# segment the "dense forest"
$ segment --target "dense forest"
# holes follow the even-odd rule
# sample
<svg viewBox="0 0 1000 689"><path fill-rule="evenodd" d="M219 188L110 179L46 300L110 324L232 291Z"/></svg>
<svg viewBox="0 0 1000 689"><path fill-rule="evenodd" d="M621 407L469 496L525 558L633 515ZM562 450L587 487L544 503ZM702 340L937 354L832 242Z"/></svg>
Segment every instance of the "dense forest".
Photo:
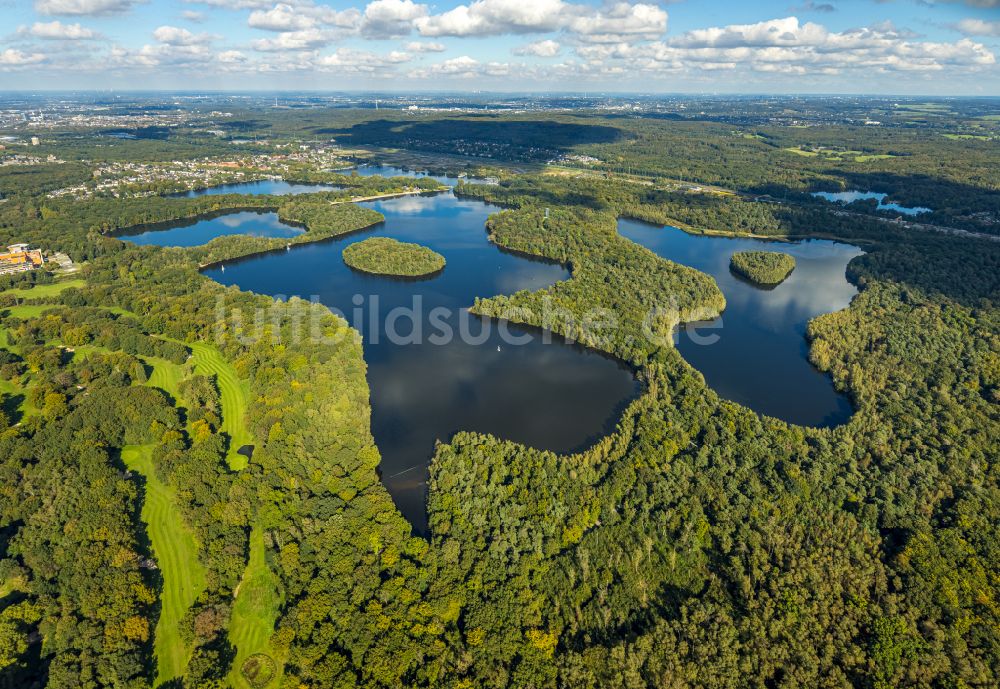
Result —
<svg viewBox="0 0 1000 689"><path fill-rule="evenodd" d="M776 285L784 281L795 268L795 260L792 256L779 252L757 251L742 251L733 253L730 259L730 267L736 273L755 283L763 285Z"/></svg>
<svg viewBox="0 0 1000 689"><path fill-rule="evenodd" d="M424 276L441 271L445 266L446 262L443 256L428 248L418 244L402 242L386 237L372 237L348 246L343 252L343 259L350 267L364 272L383 275L410 277Z"/></svg>
<svg viewBox="0 0 1000 689"><path fill-rule="evenodd" d="M633 364L646 387L624 411L614 432L579 454L562 456L470 432L438 445L429 478L429 537L415 537L378 478L379 452L372 438L366 367L358 334L322 306L301 300L278 301L212 282L198 266L281 247L288 241L229 236L190 250L135 246L115 235L134 226L242 208L268 209L306 225L305 242L377 223L379 215L344 201L367 190L400 191L410 183L352 180L352 190L294 197L222 196L64 201L22 191L0 206L0 235L70 253L83 269L67 279L26 274L0 283L0 684L21 687L511 687L992 687L1000 683L1000 490L996 465L1000 427L1000 242L903 228L863 214L843 215L819 203L781 203L662 187L637 179L528 174L506 176L498 185L460 185L456 193L504 205L487 223L497 245L569 264L573 277L544 290L476 300L476 312L549 327ZM768 418L720 398L666 340L641 337L646 313L659 308L658 331L723 311L726 300L710 276L663 259L618 235L615 220L624 216L677 225L690 231L845 238L866 248L847 270L860 292L848 308L809 323L809 357L853 400L855 416L837 429L809 429ZM575 151L622 146L623 164L648 168L688 159L684 148L654 151L639 135L710 147L722 124L650 120L631 121L626 139L582 144ZM799 168L780 168L739 138L745 158L727 178L704 154L689 157L706 184L740 178L799 188ZM546 298L571 316L599 307L617 314L619 328L594 334L576 326L582 319L533 322ZM978 164L957 154L939 172L945 181ZM997 192L988 182L969 180L972 204ZM293 337L306 318L318 323L324 338ZM266 309L265 331L252 338L242 326Z"/></svg>

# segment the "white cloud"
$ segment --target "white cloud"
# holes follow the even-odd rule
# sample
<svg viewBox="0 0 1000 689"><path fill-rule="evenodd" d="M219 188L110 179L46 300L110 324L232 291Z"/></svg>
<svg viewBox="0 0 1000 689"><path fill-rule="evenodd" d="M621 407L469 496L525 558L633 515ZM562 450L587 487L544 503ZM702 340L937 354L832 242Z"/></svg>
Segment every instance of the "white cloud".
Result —
<svg viewBox="0 0 1000 689"><path fill-rule="evenodd" d="M39 13L49 15L105 15L128 12L135 4L142 4L146 0L35 0L34 7Z"/></svg>
<svg viewBox="0 0 1000 689"><path fill-rule="evenodd" d="M255 41L251 44L255 50L262 52L277 52L290 51L313 50L323 47L331 43L337 36L336 32L313 28L304 30L279 33L275 38L261 39Z"/></svg>
<svg viewBox="0 0 1000 689"><path fill-rule="evenodd" d="M569 21L566 28L583 40L595 42L613 42L625 39L653 40L661 36L666 32L668 23L668 13L656 5L640 3L617 2L596 13L583 12Z"/></svg>
<svg viewBox="0 0 1000 689"><path fill-rule="evenodd" d="M443 52L447 49L444 44L437 42L422 42L414 41L406 44L405 49L412 53L430 53Z"/></svg>
<svg viewBox="0 0 1000 689"><path fill-rule="evenodd" d="M666 32L668 13L656 5L643 3L613 2L597 8L584 4L576 4L560 0L476 0L468 5L461 5L441 14L415 19L415 25L423 36L478 36L510 34L543 33L565 31L575 34L583 40L606 42L630 38L654 39Z"/></svg>
<svg viewBox="0 0 1000 689"><path fill-rule="evenodd" d="M139 68L203 69L214 64L214 55L206 44L182 44L158 43L145 45L137 50L128 49L117 45L112 47L108 55L106 67L113 68L121 68L133 71Z"/></svg>
<svg viewBox="0 0 1000 689"><path fill-rule="evenodd" d="M325 5L320 5L310 0L289 0L275 5L267 10L259 9L252 12L248 21L249 27L276 32L299 32L327 27L339 28L346 34L360 34L368 38L383 39L404 36L411 33L413 23L416 19L426 17L428 13L427 6L408 0L373 0L362 11L356 8L337 11Z"/></svg>
<svg viewBox="0 0 1000 689"><path fill-rule="evenodd" d="M418 19L425 18L428 14L428 9L426 5L415 3L411 0L374 0L366 6L363 16L362 32L367 36L375 38L389 38L408 35L411 31L413 22Z"/></svg>
<svg viewBox="0 0 1000 689"><path fill-rule="evenodd" d="M800 24L797 18L791 17L746 25L734 25L694 30L668 41L642 44L581 45L576 52L596 71L613 66L637 72L661 73L743 69L766 73L833 75L852 71L866 76L895 72L939 72L946 69L966 71L979 69L995 64L995 57L986 47L968 39L947 43L912 40L912 35L887 25L835 32L815 23Z"/></svg>
<svg viewBox="0 0 1000 689"><path fill-rule="evenodd" d="M191 4L198 4L225 9L235 10L256 9L263 9L269 7L273 4L273 0L184 0L184 2Z"/></svg>
<svg viewBox="0 0 1000 689"><path fill-rule="evenodd" d="M437 77L459 78L463 79L489 77L502 77L509 76L511 72L510 65L506 63L491 62L483 63L467 55L446 60L440 63L434 64L422 69L411 71L409 77L421 79Z"/></svg>
<svg viewBox="0 0 1000 689"><path fill-rule="evenodd" d="M268 10L256 10L250 14L248 21L249 27L270 31L299 31L315 27L317 23L317 18L298 11L289 4L278 4Z"/></svg>
<svg viewBox="0 0 1000 689"><path fill-rule="evenodd" d="M905 90L931 78L938 82L984 74L989 84L1000 74L989 42L969 37L1000 35L1000 20L966 19L950 26L968 37L953 41L932 41L885 23L840 32L793 16L752 23L700 28L666 38L667 12L653 0L464 0L452 10L435 11L430 0L358 0L357 6L334 10L331 0L184 0L192 9L172 12L179 24L198 30L192 23L206 18L197 5L214 7L213 19L225 8L242 12L226 17L229 22L244 21L254 30L237 51L211 45L221 37L173 26L157 27L149 44L140 48L106 47L96 31L68 20L30 23L17 29L17 37L47 40L45 54L15 42L21 49L0 50L0 69L13 70L43 63L46 70L129 73L132 67L145 68L144 74L156 74L156 68L190 70L193 75L213 72L266 73L329 73L331 81L338 75L379 78L407 75L427 81L509 79L521 83L583 86L597 84L628 88L656 83L744 85L783 87L798 84L859 85L860 90L871 90L873 84L899 83ZM491 63L478 51L447 60L423 56L447 51L437 36L477 37L496 35L522 35L512 54L533 59ZM34 0L38 10L58 14L110 14L124 11L149 0ZM403 38L392 52L380 53L335 46L344 38L388 39L409 36L416 30L418 40ZM460 38L446 46L480 45ZM154 25L134 28L148 32ZM782 80L782 75L806 77Z"/></svg>
<svg viewBox="0 0 1000 689"><path fill-rule="evenodd" d="M247 56L241 52L236 50L231 50L227 51L222 51L216 55L216 59L219 63L228 64L239 64L246 63L248 60Z"/></svg>
<svg viewBox="0 0 1000 689"><path fill-rule="evenodd" d="M964 19L956 24L955 28L962 33L968 36L985 36L1000 37L1000 21L987 21L979 19Z"/></svg>
<svg viewBox="0 0 1000 689"><path fill-rule="evenodd" d="M442 75L459 75L474 76L478 71L481 66L480 62L469 56L459 56L431 66L428 70L428 73Z"/></svg>
<svg viewBox="0 0 1000 689"><path fill-rule="evenodd" d="M561 14L568 5L562 0L536 0L529 2L522 0L477 0L469 5L460 5L447 12L417 20L416 25L423 36L455 36L490 35L510 33L550 32L559 28Z"/></svg>
<svg viewBox="0 0 1000 689"><path fill-rule="evenodd" d="M822 42L829 34L823 26L810 22L800 26L799 21L795 16L746 25L734 25L691 30L672 42L676 45L694 48L705 47L719 48L734 47L757 47L807 45Z"/></svg>
<svg viewBox="0 0 1000 689"><path fill-rule="evenodd" d="M153 31L153 38L160 43L173 46L190 46L208 43L213 40L213 36L205 33L195 34L188 30L183 28L164 25L159 27Z"/></svg>
<svg viewBox="0 0 1000 689"><path fill-rule="evenodd" d="M344 48L339 48L334 53L316 58L313 63L317 69L352 74L364 74L374 76L389 76L393 75L394 66L407 62L411 59L411 55L398 51L393 51L387 54L381 55L375 53Z"/></svg>
<svg viewBox="0 0 1000 689"><path fill-rule="evenodd" d="M80 24L64 24L58 21L53 21L48 23L36 22L30 28L22 27L18 32L38 38L50 40L85 40L98 38L99 34L90 29L84 27Z"/></svg>
<svg viewBox="0 0 1000 689"><path fill-rule="evenodd" d="M36 64L45 60L45 55L40 53L26 53L20 50L14 49L6 49L0 53L0 67L21 67Z"/></svg>
<svg viewBox="0 0 1000 689"><path fill-rule="evenodd" d="M544 57L554 57L559 54L561 47L559 43L551 39L547 39L526 44L518 47L513 50L514 55Z"/></svg>
<svg viewBox="0 0 1000 689"><path fill-rule="evenodd" d="M281 45L285 47L275 49L298 49L289 46L301 43L311 47L320 44L314 39L321 33L328 37L322 44L328 43L335 35L325 30L330 27L346 32L355 32L361 21L361 12L354 7L340 12L324 5L317 5L309 0L290 3L286 2L277 4L268 10L257 10L251 13L247 24L252 28L277 32L291 32L300 34L299 39L264 39L256 42L261 45ZM307 31L311 33L312 39L307 38Z"/></svg>

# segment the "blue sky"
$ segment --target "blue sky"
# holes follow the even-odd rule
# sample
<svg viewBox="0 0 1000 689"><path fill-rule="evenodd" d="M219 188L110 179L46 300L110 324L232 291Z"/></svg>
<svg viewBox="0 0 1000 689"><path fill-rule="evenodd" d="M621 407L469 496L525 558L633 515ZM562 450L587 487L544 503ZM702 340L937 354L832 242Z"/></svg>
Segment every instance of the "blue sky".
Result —
<svg viewBox="0 0 1000 689"><path fill-rule="evenodd" d="M309 0L0 0L0 89L321 89L548 91L871 93L947 95L1000 95L1000 0L761 0L757 2L694 0L660 3L649 0L482 0L430 2L415 0L328 1Z"/></svg>

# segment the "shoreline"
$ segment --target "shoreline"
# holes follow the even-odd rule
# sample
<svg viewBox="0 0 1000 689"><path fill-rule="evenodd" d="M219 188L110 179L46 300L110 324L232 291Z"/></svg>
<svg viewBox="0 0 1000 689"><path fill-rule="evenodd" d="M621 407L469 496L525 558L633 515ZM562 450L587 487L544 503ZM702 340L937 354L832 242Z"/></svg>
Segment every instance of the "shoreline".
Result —
<svg viewBox="0 0 1000 689"><path fill-rule="evenodd" d="M269 238L279 240L282 245L262 249L202 264L197 265L198 272L232 261L240 261L250 258L289 249L298 246L311 244L328 240L338 239L355 233L370 229L384 222L384 218L364 226L329 235L309 237L311 231L305 224L295 220L286 219L278 217L284 222L305 227L305 232L298 237L290 239L307 238L301 241L286 241L282 238ZM192 248L202 248L205 244L200 247L189 247ZM231 236L241 236L239 235L227 235Z"/></svg>
<svg viewBox="0 0 1000 689"><path fill-rule="evenodd" d="M388 198L393 198L414 195L430 195L450 191L451 187L445 186L437 190L416 189L397 192L393 192L363 197L352 197L351 199L343 200L331 201L329 205L340 205L348 203L359 203Z"/></svg>

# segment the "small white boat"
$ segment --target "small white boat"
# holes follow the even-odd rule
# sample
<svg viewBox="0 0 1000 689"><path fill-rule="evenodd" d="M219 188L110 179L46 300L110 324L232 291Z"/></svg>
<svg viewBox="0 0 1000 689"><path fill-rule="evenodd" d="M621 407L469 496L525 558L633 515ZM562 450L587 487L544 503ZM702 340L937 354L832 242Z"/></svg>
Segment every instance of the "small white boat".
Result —
<svg viewBox="0 0 1000 689"><path fill-rule="evenodd" d="M498 344L497 349L498 352L502 351L501 350L501 348Z"/></svg>

